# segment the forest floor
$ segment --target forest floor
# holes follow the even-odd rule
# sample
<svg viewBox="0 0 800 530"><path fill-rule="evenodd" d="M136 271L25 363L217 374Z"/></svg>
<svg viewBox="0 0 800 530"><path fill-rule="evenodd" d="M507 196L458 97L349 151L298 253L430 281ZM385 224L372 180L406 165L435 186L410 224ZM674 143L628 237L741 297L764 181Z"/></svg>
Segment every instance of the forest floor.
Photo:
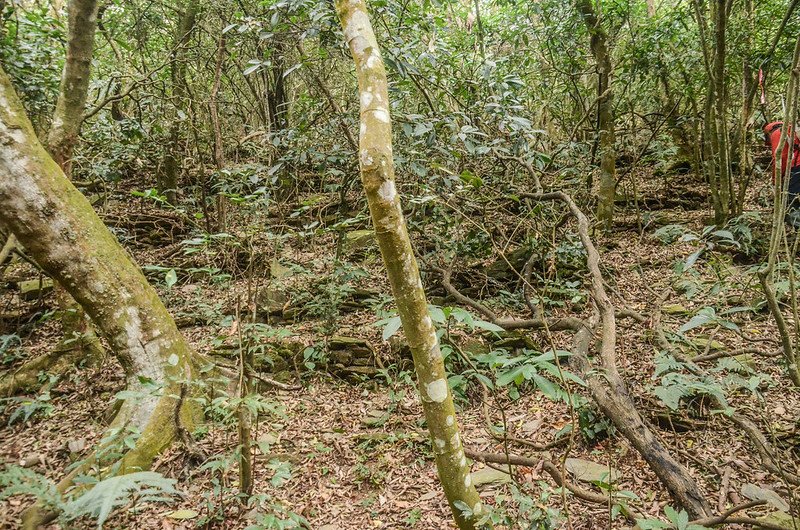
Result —
<svg viewBox="0 0 800 530"><path fill-rule="evenodd" d="M405 371L395 370L357 382L318 370L299 374L300 390L283 390L261 385L260 392L282 408L280 415L260 418L253 431L256 442L255 492L271 499L266 507L249 508L236 501L237 465L233 452L237 444L235 419L211 420L196 442L207 456L198 463L178 444L159 457L154 469L176 480L184 496L172 504L145 504L116 513L107 524L114 528L245 528L278 505L306 518L316 530L394 528L436 529L453 527L449 510L437 481L430 446L425 436L421 405ZM643 415L655 423L657 434L698 481L711 505L722 508L746 500L747 484L774 491L789 504L795 495L781 478L765 471L748 438L722 414L711 411L707 401L696 397L672 416L652 392L655 386L652 314L665 308L661 322L670 337L703 307L752 307L759 294L750 267L759 260L734 260L729 254L709 251L701 256L678 290L673 264L684 261L699 247L692 241L664 244L652 235L656 228L672 221L700 234L707 222L708 208L704 202L675 203L682 192L653 179L642 195L662 198L672 204L639 218L647 225L641 234L634 208L621 208L616 232L597 240L614 305L646 315L646 320L619 319L617 352L619 368ZM97 365L76 369L55 383L31 419L10 421L12 414L31 400L7 403L0 432L0 463L22 464L57 480L71 461L85 456L101 435L115 394L125 388L119 367L110 356ZM184 275L170 290L160 282L162 296L196 350L209 355L236 334L235 315L250 308L245 300L254 280L242 275L232 282L195 281ZM760 391L729 390L730 404L760 425L770 438L796 448L796 423L800 400L776 358L749 353L739 374ZM478 488L487 505L514 505L517 489L534 500L526 511L529 522L535 510L557 509L561 518L553 527L581 529L632 527L622 516L611 520L610 507L558 495L550 478L539 468L517 467L510 482L502 477ZM638 453L618 434L591 443L576 430L567 456L614 468L620 474L613 490L633 492L639 499L630 502L641 513L662 517L670 496ZM563 401L552 401L536 390L526 389L515 401L504 390L488 403L492 423L501 424L500 403L510 435L545 445L571 423L571 411ZM5 321L3 334L20 336L22 345L10 344L3 349L5 369L12 370L23 360L45 352L59 339L59 323L51 316L55 303L51 294L32 301L21 300L15 289L7 289L0 300L4 313L18 315L15 321ZM325 342L325 334L365 339L374 351L377 365L391 366L395 352L382 338L374 308L360 307L337 314L334 329L318 318L305 317L294 323L274 324L290 331L289 339L308 347ZM744 349L771 354L779 348L777 333L767 311L739 311L727 315L737 329L705 328L687 331L698 354ZM283 266L301 265L306 270L297 283L334 274L335 235L312 238L285 238L279 251L274 241L255 238L251 252L268 263L276 256ZM504 445L488 432L480 391L472 385L457 398L465 447L501 454ZM178 266L186 258L167 243L125 241L140 265ZM359 264L369 273L353 283L383 297L390 294L379 262L374 256ZM11 498L0 502L0 528L13 528L29 499ZM7 284L37 277L31 267L19 263L7 275ZM721 359L703 364L720 378L736 372ZM509 449L514 454L542 457L531 448L511 443ZM425 286L435 294L441 292L437 275L428 273ZM753 199L749 208L768 220L770 210ZM551 449L548 456L561 464L566 446ZM796 454L790 450L785 465L797 472ZM585 311L580 306L565 304L558 314ZM232 267L243 267L235 254L221 259ZM284 281L288 304L297 285ZM567 349L570 337L556 334L557 345ZM122 202L103 207L124 216ZM454 340L471 341L468 331L460 330ZM749 513L755 517L771 510L761 506ZM535 343L546 344L543 335L530 333ZM204 323L181 317L203 314ZM486 466L475 462L473 473ZM93 527L89 520L76 527ZM163 269L150 277L163 278Z"/></svg>

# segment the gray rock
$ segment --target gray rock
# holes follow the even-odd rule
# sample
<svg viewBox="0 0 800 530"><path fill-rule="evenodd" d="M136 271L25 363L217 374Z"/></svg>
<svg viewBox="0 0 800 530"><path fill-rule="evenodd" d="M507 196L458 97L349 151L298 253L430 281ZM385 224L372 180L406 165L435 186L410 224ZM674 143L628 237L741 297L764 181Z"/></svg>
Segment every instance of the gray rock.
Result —
<svg viewBox="0 0 800 530"><path fill-rule="evenodd" d="M477 487L479 486L491 484L501 484L510 483L512 480L511 476L506 472L487 467L471 473L472 484Z"/></svg>
<svg viewBox="0 0 800 530"><path fill-rule="evenodd" d="M574 476L576 480L589 483L595 483L599 482L608 484L616 482L619 478L620 474L618 470L591 461L575 458L568 458L565 463L566 470Z"/></svg>
<svg viewBox="0 0 800 530"><path fill-rule="evenodd" d="M47 294L53 290L54 283L52 279L48 278L41 278L41 282L40 279L29 280L17 282L17 287L19 291L21 300L35 300L42 296Z"/></svg>
<svg viewBox="0 0 800 530"><path fill-rule="evenodd" d="M362 254L371 249L377 249L377 241L373 230L353 230L344 234L341 243L341 251L343 256L350 259Z"/></svg>
<svg viewBox="0 0 800 530"><path fill-rule="evenodd" d="M742 486L741 491L742 496L751 500L764 500L777 509L783 512L788 512L790 508L788 504L781 497L778 493L770 489L761 487L752 483L747 483Z"/></svg>

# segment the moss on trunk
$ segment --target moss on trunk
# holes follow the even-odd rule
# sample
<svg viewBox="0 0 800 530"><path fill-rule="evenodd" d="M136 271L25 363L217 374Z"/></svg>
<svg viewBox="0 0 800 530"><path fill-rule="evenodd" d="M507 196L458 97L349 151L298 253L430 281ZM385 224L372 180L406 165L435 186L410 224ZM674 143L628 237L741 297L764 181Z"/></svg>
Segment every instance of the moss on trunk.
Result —
<svg viewBox="0 0 800 530"><path fill-rule="evenodd" d="M577 0L576 5L585 23L590 36L590 47L596 61L598 77L597 130L599 135L600 171L596 215L604 230L610 230L613 224L616 177L615 124L613 105L613 93L611 86L612 63L608 46L608 36L601 24L590 0Z"/></svg>
<svg viewBox="0 0 800 530"><path fill-rule="evenodd" d="M426 297L402 213L400 199L395 187L387 79L380 51L363 0L336 0L336 7L356 68L359 87L361 120L359 144L360 171L379 245L402 323L413 357L424 411L430 433L440 480L458 526L462 529L477 528L476 521L483 512L481 501L471 481L470 469L464 454L447 377L434 326L428 312Z"/></svg>
<svg viewBox="0 0 800 530"><path fill-rule="evenodd" d="M135 447L124 457L122 464L125 471L148 467L155 455L171 443L176 435L176 410L181 382L192 379L194 355L153 288L91 207L90 203L73 185L39 142L7 75L0 68L0 223L9 228L40 266L64 288L84 308L125 368L129 390L142 392L143 398L126 400L114 424L127 426L141 433ZM181 412L189 428L194 414L188 409ZM159 392L148 392L149 381L159 386ZM70 484L62 481L61 488L66 489Z"/></svg>
<svg viewBox="0 0 800 530"><path fill-rule="evenodd" d="M70 0L68 7L68 21L69 27L67 53L61 81L60 90L47 140L49 153L67 176L71 176L71 161L74 148L77 142L88 93L91 66L97 22L98 0Z"/></svg>

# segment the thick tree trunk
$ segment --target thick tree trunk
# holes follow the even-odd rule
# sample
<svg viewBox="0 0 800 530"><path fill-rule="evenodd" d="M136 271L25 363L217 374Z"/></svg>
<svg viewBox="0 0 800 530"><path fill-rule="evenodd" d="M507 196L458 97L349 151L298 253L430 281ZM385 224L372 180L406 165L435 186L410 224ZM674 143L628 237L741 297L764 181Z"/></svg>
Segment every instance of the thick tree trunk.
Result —
<svg viewBox="0 0 800 530"><path fill-rule="evenodd" d="M77 143L88 94L95 35L98 25L98 2L94 0L70 0L68 7L68 42L58 98L47 140L47 150L67 177L71 178L73 153ZM103 349L83 310L60 285L56 285L55 293L60 312L63 338L51 354L27 364L10 379L11 387L8 392L30 389L38 377L38 371L46 361L52 361L51 372L63 372L79 360L86 359L92 362L102 357Z"/></svg>
<svg viewBox="0 0 800 530"><path fill-rule="evenodd" d="M96 0L71 0L68 7L68 41L65 64L62 73L59 93L50 129L46 141L48 151L67 176L71 175L73 152L77 143L88 93L95 33L98 25L98 6ZM102 357L103 349L81 308L61 287L57 285L56 292L63 332L63 338L53 351L29 361L13 372L0 379L0 395L6 396L34 390L39 386L39 373L44 370L54 373L61 373L81 359L91 362Z"/></svg>
<svg viewBox="0 0 800 530"><path fill-rule="evenodd" d="M598 79L597 128L599 136L600 162L600 174L596 215L604 230L610 230L613 223L616 182L615 121L613 107L613 94L611 87L612 64L608 47L608 36L603 28L590 0L577 0L576 5L583 18L590 35L590 47L597 63Z"/></svg>
<svg viewBox="0 0 800 530"><path fill-rule="evenodd" d="M62 169L69 179L71 175L72 155L77 142L88 93L91 66L97 22L98 0L70 0L68 7L68 42L66 58L62 76L59 94L52 122L47 139L47 145L51 156Z"/></svg>
<svg viewBox="0 0 800 530"><path fill-rule="evenodd" d="M128 426L141 433L134 448L122 458L120 470L124 472L147 468L156 454L169 445L175 436L177 427L175 420L180 383L191 379L193 371L193 353L164 306L141 272L93 210L89 202L71 183L39 142L7 75L0 68L0 223L10 229L33 258L81 304L112 348L126 371L129 389L141 393L142 398L125 400L111 428ZM33 528L45 518L38 510L28 511L26 527ZM190 426L194 418L189 407L182 407L181 419ZM72 480L66 479L59 485L63 491L70 486ZM161 387L155 392L148 388L148 381Z"/></svg>
<svg viewBox="0 0 800 530"><path fill-rule="evenodd" d="M465 458L445 369L434 326L428 313L427 302L417 265L403 217L399 196L395 188L387 78L379 47L363 0L336 0L336 8L356 67L360 97L361 122L359 144L360 171L379 245L405 333L413 356L423 408L430 433L439 477L457 524L462 529L477 528L477 520L483 513L481 501L471 481L470 469Z"/></svg>
<svg viewBox="0 0 800 530"><path fill-rule="evenodd" d="M173 105L175 109L173 118L169 128L168 140L163 165L161 187L170 203L175 205L177 197L178 178L181 155L181 128L183 120L179 119L178 114L186 109L186 100L188 93L186 82L186 52L189 39L194 28L199 7L198 2L186 1L181 7L173 48L170 66L171 74Z"/></svg>

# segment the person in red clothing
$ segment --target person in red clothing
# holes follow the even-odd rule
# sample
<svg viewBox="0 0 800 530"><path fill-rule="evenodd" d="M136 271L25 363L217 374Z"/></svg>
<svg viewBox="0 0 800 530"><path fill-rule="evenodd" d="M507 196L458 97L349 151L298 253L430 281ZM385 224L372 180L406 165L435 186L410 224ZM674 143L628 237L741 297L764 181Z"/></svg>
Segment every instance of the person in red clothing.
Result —
<svg viewBox="0 0 800 530"><path fill-rule="evenodd" d="M796 228L800 228L800 138L791 126L787 132L787 146L783 152L781 163L782 172L791 160L791 172L788 187L788 192L785 221ZM765 145L771 148L772 153L774 170L773 179L777 170L776 158L783 126L783 122L777 121L766 124L763 128L765 136ZM795 137L793 142L789 141L790 137Z"/></svg>

